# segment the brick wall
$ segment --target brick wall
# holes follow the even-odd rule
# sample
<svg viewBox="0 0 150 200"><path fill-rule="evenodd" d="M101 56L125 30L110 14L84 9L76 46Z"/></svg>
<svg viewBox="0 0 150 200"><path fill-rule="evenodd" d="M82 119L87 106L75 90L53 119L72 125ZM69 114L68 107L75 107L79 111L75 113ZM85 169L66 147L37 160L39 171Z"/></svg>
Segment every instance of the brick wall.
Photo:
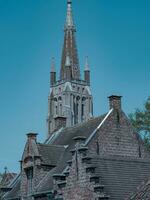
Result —
<svg viewBox="0 0 150 200"><path fill-rule="evenodd" d="M99 153L101 155L110 155L127 156L136 158L137 157L146 158L150 158L150 154L148 150L146 149L141 140L135 132L129 121L127 117L124 113L123 111L114 109L110 115L99 130L97 132L95 136L88 145L90 150L95 154L95 153Z"/></svg>

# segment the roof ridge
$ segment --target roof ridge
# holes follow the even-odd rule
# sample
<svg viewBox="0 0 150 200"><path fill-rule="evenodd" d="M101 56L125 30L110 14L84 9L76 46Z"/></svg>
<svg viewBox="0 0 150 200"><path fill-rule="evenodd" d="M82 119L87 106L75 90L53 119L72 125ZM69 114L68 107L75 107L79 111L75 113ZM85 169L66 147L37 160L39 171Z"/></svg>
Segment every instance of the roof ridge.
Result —
<svg viewBox="0 0 150 200"><path fill-rule="evenodd" d="M64 146L66 145L57 145L49 144L41 143L37 143L38 145L48 147L60 147L58 148L62 147L60 148L66 148Z"/></svg>
<svg viewBox="0 0 150 200"><path fill-rule="evenodd" d="M109 112L107 114L103 116L104 117L103 119L100 123L87 139L85 143L85 147L91 140L107 119L109 117L113 110L113 108L111 110L109 110ZM105 116L105 117L104 116Z"/></svg>
<svg viewBox="0 0 150 200"><path fill-rule="evenodd" d="M138 157L123 156L115 155L108 155L102 156L104 155L99 155L92 158L96 159L100 159L109 160L119 161L132 162L130 161L134 162L149 163L150 163L150 158L149 160L147 159L142 158L144 159L142 159Z"/></svg>
<svg viewBox="0 0 150 200"><path fill-rule="evenodd" d="M91 122L95 120L99 119L105 116L107 114L105 114L95 117L90 118L89 120L75 125L71 127L66 127L64 130L74 129L80 127L81 127L89 122Z"/></svg>

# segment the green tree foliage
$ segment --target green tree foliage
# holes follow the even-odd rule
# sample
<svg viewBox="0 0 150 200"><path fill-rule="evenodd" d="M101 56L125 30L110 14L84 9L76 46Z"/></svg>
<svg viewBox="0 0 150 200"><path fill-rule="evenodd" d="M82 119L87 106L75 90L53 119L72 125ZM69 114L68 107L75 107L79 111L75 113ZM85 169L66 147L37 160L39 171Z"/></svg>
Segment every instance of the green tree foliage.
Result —
<svg viewBox="0 0 150 200"><path fill-rule="evenodd" d="M133 126L134 126L138 133L140 134L144 141L147 147L148 146L150 149L150 98L149 96L146 102L145 102L143 110L137 109L136 109L134 113L130 114L129 117Z"/></svg>

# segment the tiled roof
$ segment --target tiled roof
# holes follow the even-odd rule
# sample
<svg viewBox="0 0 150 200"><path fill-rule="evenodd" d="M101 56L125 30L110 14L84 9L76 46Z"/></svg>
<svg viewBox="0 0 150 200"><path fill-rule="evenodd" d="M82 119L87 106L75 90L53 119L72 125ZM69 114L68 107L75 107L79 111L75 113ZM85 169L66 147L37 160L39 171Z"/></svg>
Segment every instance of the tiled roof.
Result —
<svg viewBox="0 0 150 200"><path fill-rule="evenodd" d="M47 174L41 181L38 185L36 189L36 193L41 193L49 191L51 191L51 190L53 187L53 174L61 174L66 167L67 165L67 161L71 159L71 154L68 148L63 152L63 155L62 153L61 157L58 163L57 162L57 167L54 168L49 172Z"/></svg>
<svg viewBox="0 0 150 200"><path fill-rule="evenodd" d="M108 157L95 156L92 160L93 165L96 166L96 173L100 178L101 182L105 187L105 193L109 195L111 200L122 200L129 196L137 187L140 183L148 177L150 177L150 161L138 159L130 159L132 158L114 156ZM63 172L65 166L67 165L63 161L63 165L55 168L48 173L46 177L42 180L37 189L37 193L41 193L50 191L53 187L53 182L52 180L53 174L59 174ZM150 198L148 199L133 198L133 200L149 200ZM64 160L67 162L68 158ZM149 189L150 189L150 185L149 184ZM149 191L150 194L150 190Z"/></svg>
<svg viewBox="0 0 150 200"><path fill-rule="evenodd" d="M7 187L10 183L15 177L16 176L18 175L15 173L4 173L6 174L2 175L2 178L0 184L1 189L2 188Z"/></svg>
<svg viewBox="0 0 150 200"><path fill-rule="evenodd" d="M60 145L64 146L64 145L66 146L65 150L61 155L59 162L57 163L57 167L50 171L40 183L37 188L37 193L49 191L52 189L53 185L52 178L53 174L62 173L65 168L67 165L67 161L71 159L72 156L71 155L70 151L73 147L74 149L75 142L73 139L74 137L81 136L88 138L90 135L97 127L101 122L104 119L105 115L102 115L102 116L95 118L92 119L87 122L80 124L70 128L67 128L63 129L53 141L49 141L49 145L51 146L50 144L58 145L58 143L60 148Z"/></svg>
<svg viewBox="0 0 150 200"><path fill-rule="evenodd" d="M143 181L142 184L140 184L135 193L131 193L133 194L128 198L125 200L150 200L150 178L149 180Z"/></svg>
<svg viewBox="0 0 150 200"><path fill-rule="evenodd" d="M62 153L64 152L65 148L64 146L49 145L43 144L38 143L38 146L39 152L41 156L42 160L42 164L56 166L57 163Z"/></svg>
<svg viewBox="0 0 150 200"><path fill-rule="evenodd" d="M150 160L145 160L141 158L133 159L130 157L109 156L105 156L95 155L92 161L94 166L96 166L96 173L101 179L102 184L105 186L106 195L107 193L110 197L110 200L122 200L126 198L137 188L140 183L148 177L150 178ZM106 115L92 119L87 122L77 125L71 128L65 128L58 132L54 133L56 134L54 138L50 139L44 144L38 144L38 148L43 160L43 164L58 165L50 171L38 185L36 189L36 193L44 193L53 190L53 178L52 178L54 174L61 174L67 166L67 161L72 158L70 150L74 148L75 142L72 138L80 136L87 138L91 135L104 119ZM12 195L20 195L17 192L17 188L19 188L19 182L15 186L11 192L15 194ZM143 199L133 198L133 200L149 200L144 197ZM142 192L140 190L141 194L142 196Z"/></svg>
<svg viewBox="0 0 150 200"><path fill-rule="evenodd" d="M57 131L55 134L58 136L54 137L56 139L48 140L47 139L47 143L55 145L67 145L72 143L74 137L80 136L84 136L84 137L88 138L90 135L98 126L104 118L107 115L102 115L102 116L95 118L93 118L88 121L77 125L73 127L67 128L65 128L57 135Z"/></svg>
<svg viewBox="0 0 150 200"><path fill-rule="evenodd" d="M143 180L147 179L147 177L150 177L150 160L137 159L133 159L126 157L110 156L112 157L95 157L94 162L97 167L96 172L100 177L103 185L105 185L105 190L108 195L109 195L111 200L122 200L129 196L140 184ZM133 200L150 200L150 195L148 199L144 198L133 198ZM150 184L149 186L149 194L150 194Z"/></svg>
<svg viewBox="0 0 150 200"><path fill-rule="evenodd" d="M20 175L19 175L16 180L14 180L13 184L12 182L13 187L12 190L5 194L3 198L1 199L12 199L10 200L15 199L19 197L20 197L20 184L21 180L19 179L21 178Z"/></svg>

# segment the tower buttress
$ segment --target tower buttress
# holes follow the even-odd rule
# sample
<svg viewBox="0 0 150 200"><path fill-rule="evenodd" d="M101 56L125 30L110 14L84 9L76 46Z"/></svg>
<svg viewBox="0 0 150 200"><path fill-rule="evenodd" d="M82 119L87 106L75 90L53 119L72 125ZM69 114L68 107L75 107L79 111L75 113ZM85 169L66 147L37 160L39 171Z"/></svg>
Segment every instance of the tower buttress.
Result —
<svg viewBox="0 0 150 200"><path fill-rule="evenodd" d="M84 80L88 83L86 84L90 85L90 70L89 66L88 57L86 57L85 67L84 72Z"/></svg>
<svg viewBox="0 0 150 200"><path fill-rule="evenodd" d="M51 66L50 76L51 86L53 86L55 84L56 80L56 75L55 64L55 60L53 56Z"/></svg>

